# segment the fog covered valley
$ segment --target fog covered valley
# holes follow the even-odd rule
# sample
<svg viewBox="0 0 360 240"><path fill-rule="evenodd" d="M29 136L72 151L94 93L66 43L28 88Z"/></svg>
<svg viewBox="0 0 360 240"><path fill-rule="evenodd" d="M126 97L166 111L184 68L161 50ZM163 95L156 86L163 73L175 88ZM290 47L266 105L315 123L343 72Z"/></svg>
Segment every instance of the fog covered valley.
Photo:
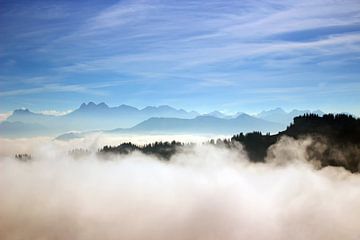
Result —
<svg viewBox="0 0 360 240"><path fill-rule="evenodd" d="M168 1L156 0L56 0L0 0L0 240L360 240L360 0L247 1L195 0Z"/></svg>
<svg viewBox="0 0 360 240"><path fill-rule="evenodd" d="M44 138L1 139L0 182L0 239L195 239L356 239L360 237L358 227L360 220L360 178L354 166L359 166L358 120L345 115L318 117L313 114L299 118L283 132L276 135L256 133L223 137L213 141L199 136L181 135L135 136L121 139L110 135L89 135L84 138L62 141ZM351 135L347 130L350 126L355 127Z"/></svg>

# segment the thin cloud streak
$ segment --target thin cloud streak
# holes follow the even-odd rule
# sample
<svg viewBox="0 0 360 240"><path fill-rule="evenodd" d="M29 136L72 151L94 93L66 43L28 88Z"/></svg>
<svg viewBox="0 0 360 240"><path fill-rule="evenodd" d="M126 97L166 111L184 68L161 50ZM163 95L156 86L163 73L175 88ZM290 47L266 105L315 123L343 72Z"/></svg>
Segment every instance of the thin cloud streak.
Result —
<svg viewBox="0 0 360 240"><path fill-rule="evenodd" d="M200 65L204 65L234 60L238 61L245 58L252 58L260 56L264 56L270 59L275 57L280 54L288 55L289 60L295 56L298 62L302 57L306 58L310 57L307 51L311 50L316 52L316 58L320 55L335 55L355 52L360 52L360 35L355 34L334 36L329 38L310 42L289 42L267 43L259 43L235 44L222 47L206 48L187 50L176 52L151 52L139 54L122 55L106 57L101 59L84 62L64 67L58 69L58 71L80 72L89 71L105 71L124 72L122 66L129 64L135 64L158 62L163 62L167 65L171 65L169 70L180 70L192 68ZM141 65L137 65L141 69ZM315 55L313 51L312 55Z"/></svg>
<svg viewBox="0 0 360 240"><path fill-rule="evenodd" d="M115 82L107 82L91 84L71 84L67 85L57 84L47 84L42 87L28 88L24 89L20 89L5 91L0 92L0 96L12 96L32 94L38 93L61 92L69 92L82 93L98 95L103 95L106 93L97 89L99 89L116 86L123 84L124 83L117 81L113 81Z"/></svg>

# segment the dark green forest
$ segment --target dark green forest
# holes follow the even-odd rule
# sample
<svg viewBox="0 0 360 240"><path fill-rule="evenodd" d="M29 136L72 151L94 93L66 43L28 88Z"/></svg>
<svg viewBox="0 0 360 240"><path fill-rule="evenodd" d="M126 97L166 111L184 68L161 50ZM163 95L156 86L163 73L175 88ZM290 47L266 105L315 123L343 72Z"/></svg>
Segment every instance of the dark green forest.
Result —
<svg viewBox="0 0 360 240"><path fill-rule="evenodd" d="M309 137L313 138L313 143L306 149L309 159L315 159L320 161L322 167L329 166L335 166L342 167L352 172L359 172L360 162L360 119L346 114L327 114L320 116L313 114L307 114L293 118L293 123L283 131L272 135L268 133L264 134L260 132L245 133L240 133L233 136L229 139L222 139L212 140L204 144L219 145L234 149L236 144L241 143L244 147L251 162L264 162L268 151L269 147L276 143L281 137L286 136L298 139ZM138 151L147 154L154 155L164 160L169 160L175 153L192 144L173 141L171 142L157 142L141 146L134 144L130 142L121 144L117 146L105 146L99 150L99 154L107 155L107 153L128 154L134 151Z"/></svg>

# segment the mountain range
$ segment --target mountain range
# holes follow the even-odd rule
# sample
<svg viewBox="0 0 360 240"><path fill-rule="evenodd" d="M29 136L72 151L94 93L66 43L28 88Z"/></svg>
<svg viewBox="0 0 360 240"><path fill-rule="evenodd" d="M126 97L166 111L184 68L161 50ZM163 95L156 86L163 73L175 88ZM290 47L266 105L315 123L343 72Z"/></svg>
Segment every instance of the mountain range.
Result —
<svg viewBox="0 0 360 240"><path fill-rule="evenodd" d="M206 115L198 116L192 119L170 118L154 117L144 121L130 128L119 128L111 130L101 131L77 132L71 132L59 135L56 139L59 140L69 140L83 137L88 134L99 132L110 134L129 134L127 135L136 134L231 134L241 132L249 132L256 131L276 133L285 128L285 125L256 118L246 114L242 114L234 118L222 118Z"/></svg>
<svg viewBox="0 0 360 240"><path fill-rule="evenodd" d="M293 117L312 112L308 110L294 110L288 113L280 108L262 112L253 116L240 112L233 115L227 115L218 111L214 111L204 115L194 111L186 111L182 109L178 109L165 105L156 107L150 106L140 109L127 105L122 105L114 107L110 107L104 103L96 104L91 102L81 104L79 108L67 114L60 116L47 115L33 112L28 109L17 109L4 121L0 123L0 136L7 137L24 137L40 135L58 135L62 133L71 132L70 135L63 135L75 137L80 134L74 132L101 131L120 134L125 133L203 133L232 134L238 132L249 132L251 131L274 132L282 130L292 121ZM319 110L314 112L319 115L324 114Z"/></svg>
<svg viewBox="0 0 360 240"><path fill-rule="evenodd" d="M140 123L129 129L115 129L108 132L113 133L191 133L231 134L237 132L249 132L253 131L272 132L276 132L286 127L282 124L268 121L256 118L246 114L241 114L235 118L221 118L210 116L199 116L192 119L168 118L151 118Z"/></svg>
<svg viewBox="0 0 360 240"><path fill-rule="evenodd" d="M255 117L270 121L275 122L286 124L288 124L292 122L294 117L299 116L306 114L312 113L317 115L319 116L323 116L324 114L325 113L320 110L313 111L307 110L299 110L295 109L289 112L285 112L282 108L278 108L270 110L260 112L260 113L255 115Z"/></svg>
<svg viewBox="0 0 360 240"><path fill-rule="evenodd" d="M51 132L83 131L101 129L109 129L121 127L128 128L152 117L164 117L187 118L193 118L201 114L194 112L188 112L181 109L177 109L167 106L161 106L155 107L149 106L142 109L138 109L134 107L126 105L122 105L115 107L110 107L104 103L96 104L90 101L88 104L84 103L77 109L67 114L60 116L55 116L32 112L27 109L16 109L6 120L6 127L12 123L17 122L21 122L31 128L31 124L37 124L42 126ZM2 132L3 126L0 125L0 135Z"/></svg>

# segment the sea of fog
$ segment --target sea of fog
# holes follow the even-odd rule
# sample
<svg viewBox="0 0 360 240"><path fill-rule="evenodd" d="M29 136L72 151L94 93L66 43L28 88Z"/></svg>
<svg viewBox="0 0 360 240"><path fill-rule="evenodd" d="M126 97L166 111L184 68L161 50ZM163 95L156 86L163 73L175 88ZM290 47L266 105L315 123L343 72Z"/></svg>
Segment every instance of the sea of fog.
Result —
<svg viewBox="0 0 360 240"><path fill-rule="evenodd" d="M227 240L252 239L283 240L287 239L302 240L306 239L319 240L360 239L360 176L336 167L319 168L316 161L308 161L306 147L313 142L310 138L296 141L290 138L284 138L270 149L265 163L250 163L241 145L234 150L219 146L199 144L209 139L199 136L140 136L124 139L119 139L109 136L93 136L67 142L55 141L45 138L21 139L0 139L0 240L25 239L96 240L100 239L165 240ZM125 141L131 141L139 144L161 140L174 140L186 142L199 142L195 146L184 149L167 161L135 152L129 155L114 155L104 160L96 154L97 150L104 145L116 145ZM91 151L89 155L76 159L72 158L68 151L75 148L85 148ZM15 153L31 153L32 161L19 161L14 158Z"/></svg>

